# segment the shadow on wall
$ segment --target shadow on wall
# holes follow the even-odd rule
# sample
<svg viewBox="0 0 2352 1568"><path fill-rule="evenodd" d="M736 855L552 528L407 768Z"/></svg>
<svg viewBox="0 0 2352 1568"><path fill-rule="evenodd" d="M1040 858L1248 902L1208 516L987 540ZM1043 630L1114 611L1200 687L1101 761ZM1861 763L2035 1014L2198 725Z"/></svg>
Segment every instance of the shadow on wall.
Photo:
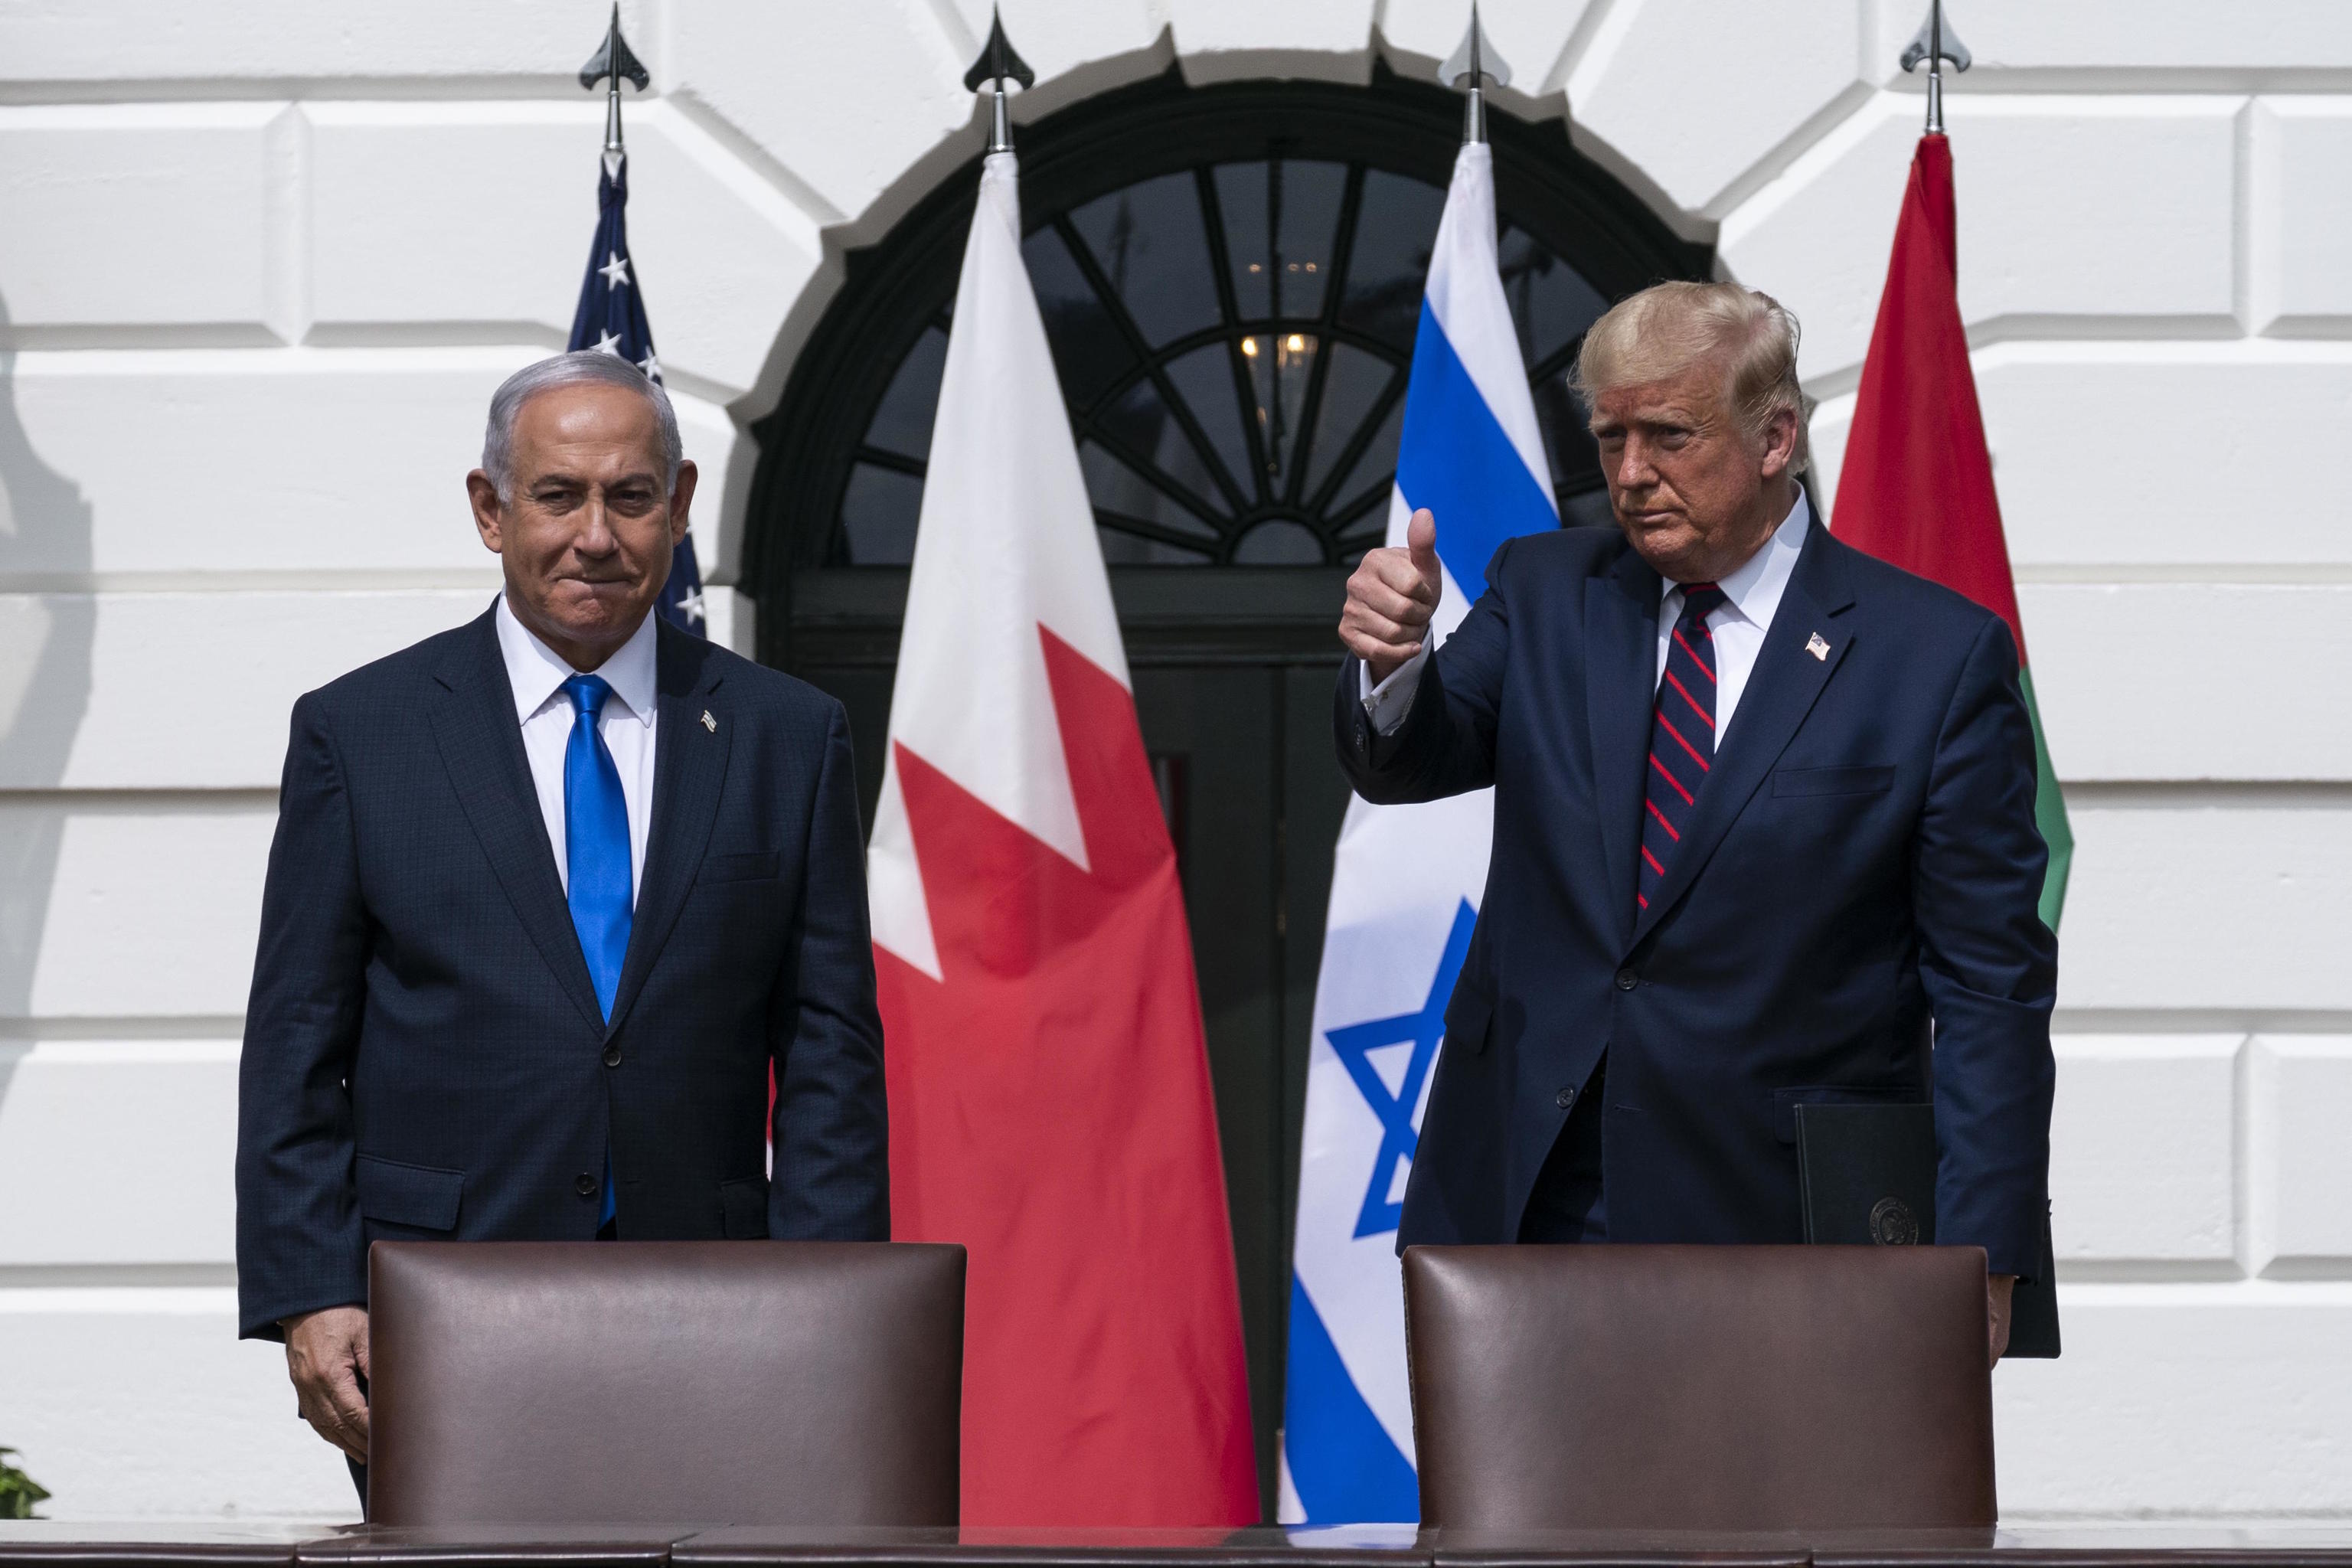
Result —
<svg viewBox="0 0 2352 1568"><path fill-rule="evenodd" d="M92 510L74 480L48 467L37 453L21 415L12 323L5 299L0 299L0 1037L22 1032L31 1011L34 975L54 888L65 821L58 787L90 696L96 599L86 590L93 559ZM17 1053L0 1043L0 1097L4 1097Z"/></svg>

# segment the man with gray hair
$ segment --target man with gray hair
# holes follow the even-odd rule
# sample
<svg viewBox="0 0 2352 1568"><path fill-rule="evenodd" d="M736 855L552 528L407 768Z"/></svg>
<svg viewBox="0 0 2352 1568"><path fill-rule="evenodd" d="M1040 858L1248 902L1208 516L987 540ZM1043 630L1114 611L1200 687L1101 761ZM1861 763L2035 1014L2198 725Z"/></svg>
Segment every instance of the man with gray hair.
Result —
<svg viewBox="0 0 2352 1568"><path fill-rule="evenodd" d="M375 1239L887 1238L888 1203L883 1070L850 741L842 705L802 683L670 626L653 614L698 482L664 389L618 358L581 351L527 366L494 395L480 467L465 479L479 538L499 557L506 585L486 614L304 695L294 707L241 1064L237 1258L243 1337L284 1340L301 1415L350 1458L365 1498L368 1246Z"/></svg>
<svg viewBox="0 0 2352 1568"><path fill-rule="evenodd" d="M1666 283L1623 300L1589 330L1575 370L1618 525L1512 539L1486 566L1487 589L1433 654L1425 640L1444 587L1430 514L1414 515L1405 548L1370 551L1348 584L1337 721L1339 757L1360 795L1376 803L1421 801L1494 786L1491 868L1405 1194L1399 1244L1596 1241L1780 1243L1802 1241L1795 1111L1801 1104L1933 1103L1937 1131L1936 1240L1986 1249L1991 1353L2004 1349L2011 1285L2042 1268L2056 948L2036 911L2047 856L2034 822L2035 754L2012 642L2000 618L1958 595L1840 544L1812 515L1796 478L1807 458L1795 320L1770 298L1729 283Z"/></svg>

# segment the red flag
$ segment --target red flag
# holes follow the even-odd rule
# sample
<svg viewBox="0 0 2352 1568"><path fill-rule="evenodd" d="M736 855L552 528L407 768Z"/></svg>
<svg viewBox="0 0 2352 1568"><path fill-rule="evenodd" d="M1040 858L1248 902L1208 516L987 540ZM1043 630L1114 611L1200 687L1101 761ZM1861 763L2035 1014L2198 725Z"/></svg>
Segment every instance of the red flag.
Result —
<svg viewBox="0 0 2352 1568"><path fill-rule="evenodd" d="M960 286L918 532L869 873L891 1112L894 1235L969 1247L962 1514L971 1525L1229 1525L1256 1521L1259 1508L1234 1260L1198 995L1175 858L1145 752L1090 506L1021 250L1012 154L988 158Z"/></svg>
<svg viewBox="0 0 2352 1568"><path fill-rule="evenodd" d="M2003 618L2017 646L2025 698L2033 721L2039 777L2035 815L2051 854L2041 912L2053 931L2059 920L2073 843L2025 661L2025 641L1957 292L1956 214L1948 140L1936 132L1919 141L1896 228L1889 272L1862 377L1834 505L1835 533L1844 542L1960 593Z"/></svg>

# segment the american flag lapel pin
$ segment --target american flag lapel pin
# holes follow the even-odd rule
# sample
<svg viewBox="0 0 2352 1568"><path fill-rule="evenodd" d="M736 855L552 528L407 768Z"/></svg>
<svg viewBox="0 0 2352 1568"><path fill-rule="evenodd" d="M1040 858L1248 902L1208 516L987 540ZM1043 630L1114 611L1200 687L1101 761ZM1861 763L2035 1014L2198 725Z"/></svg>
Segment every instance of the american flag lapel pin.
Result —
<svg viewBox="0 0 2352 1568"><path fill-rule="evenodd" d="M709 710L706 709L700 716L700 721L707 731L715 734L718 726L717 721Z"/></svg>
<svg viewBox="0 0 2352 1568"><path fill-rule="evenodd" d="M1811 634L1805 649L1819 661L1825 661L1831 650L1829 644L1818 631Z"/></svg>

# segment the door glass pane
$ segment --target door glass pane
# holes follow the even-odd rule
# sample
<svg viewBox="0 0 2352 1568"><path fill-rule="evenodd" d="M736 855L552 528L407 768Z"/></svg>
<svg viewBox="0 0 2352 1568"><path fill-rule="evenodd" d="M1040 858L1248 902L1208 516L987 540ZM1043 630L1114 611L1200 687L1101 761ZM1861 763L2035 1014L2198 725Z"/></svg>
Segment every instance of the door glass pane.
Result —
<svg viewBox="0 0 2352 1568"><path fill-rule="evenodd" d="M1365 173L1339 321L1409 353L1420 313L1425 279L1445 194L1438 187L1411 177L1376 169Z"/></svg>
<svg viewBox="0 0 2352 1568"><path fill-rule="evenodd" d="M1608 307L1608 302L1582 276L1517 226L1506 225L1499 239L1498 268L1514 320L1518 329L1525 363L1530 369L1575 341Z"/></svg>
<svg viewBox="0 0 2352 1568"><path fill-rule="evenodd" d="M1047 331L1065 398L1076 408L1090 405L1105 388L1131 367L1134 361L1126 338L1070 255L1061 237L1050 227L1033 232L1023 243L1024 257Z"/></svg>
<svg viewBox="0 0 2352 1568"><path fill-rule="evenodd" d="M865 436L865 445L919 459L927 459L948 340L942 330L933 326L926 330L895 372Z"/></svg>
<svg viewBox="0 0 2352 1568"><path fill-rule="evenodd" d="M1346 183L1346 165L1331 163L1280 160L1218 166L1215 181L1237 310L1244 321L1316 320L1321 315L1337 225Z"/></svg>
<svg viewBox="0 0 2352 1568"><path fill-rule="evenodd" d="M1386 362L1350 344L1334 344L1315 421L1305 480L1305 493L1311 495L1321 486L1349 442L1396 374Z"/></svg>
<svg viewBox="0 0 2352 1568"><path fill-rule="evenodd" d="M1274 520L1257 525L1241 539L1233 555L1236 564L1252 565L1301 564L1320 565L1326 557L1320 538L1304 524L1286 520Z"/></svg>
<svg viewBox="0 0 2352 1568"><path fill-rule="evenodd" d="M1090 202L1071 214L1071 221L1147 341L1156 347L1187 332L1215 325L1220 318L1194 175L1186 172L1148 180Z"/></svg>
<svg viewBox="0 0 2352 1568"><path fill-rule="evenodd" d="M851 565L905 565L911 563L923 482L911 476L867 463L854 466L843 499L841 512L842 532Z"/></svg>
<svg viewBox="0 0 2352 1568"><path fill-rule="evenodd" d="M1216 530L1096 443L1089 440L1079 447L1079 458L1090 500L1097 508L1140 520L1169 530L1196 536L1207 546L1213 546L1219 536Z"/></svg>
<svg viewBox="0 0 2352 1568"><path fill-rule="evenodd" d="M1233 366L1234 350L1228 342L1219 342L1189 353L1169 363L1166 374L1191 413L1203 428L1227 473L1245 494L1256 488Z"/></svg>
<svg viewBox="0 0 2352 1568"><path fill-rule="evenodd" d="M1095 420L1095 428L1126 448L1133 461L1150 465L1202 503L1225 510L1223 497L1211 471L1151 381L1142 379L1119 395Z"/></svg>
<svg viewBox="0 0 2352 1568"><path fill-rule="evenodd" d="M1283 490L1297 447L1306 393L1318 345L1318 339L1300 333L1277 331L1244 337L1241 345L1250 372L1267 489L1277 494Z"/></svg>

